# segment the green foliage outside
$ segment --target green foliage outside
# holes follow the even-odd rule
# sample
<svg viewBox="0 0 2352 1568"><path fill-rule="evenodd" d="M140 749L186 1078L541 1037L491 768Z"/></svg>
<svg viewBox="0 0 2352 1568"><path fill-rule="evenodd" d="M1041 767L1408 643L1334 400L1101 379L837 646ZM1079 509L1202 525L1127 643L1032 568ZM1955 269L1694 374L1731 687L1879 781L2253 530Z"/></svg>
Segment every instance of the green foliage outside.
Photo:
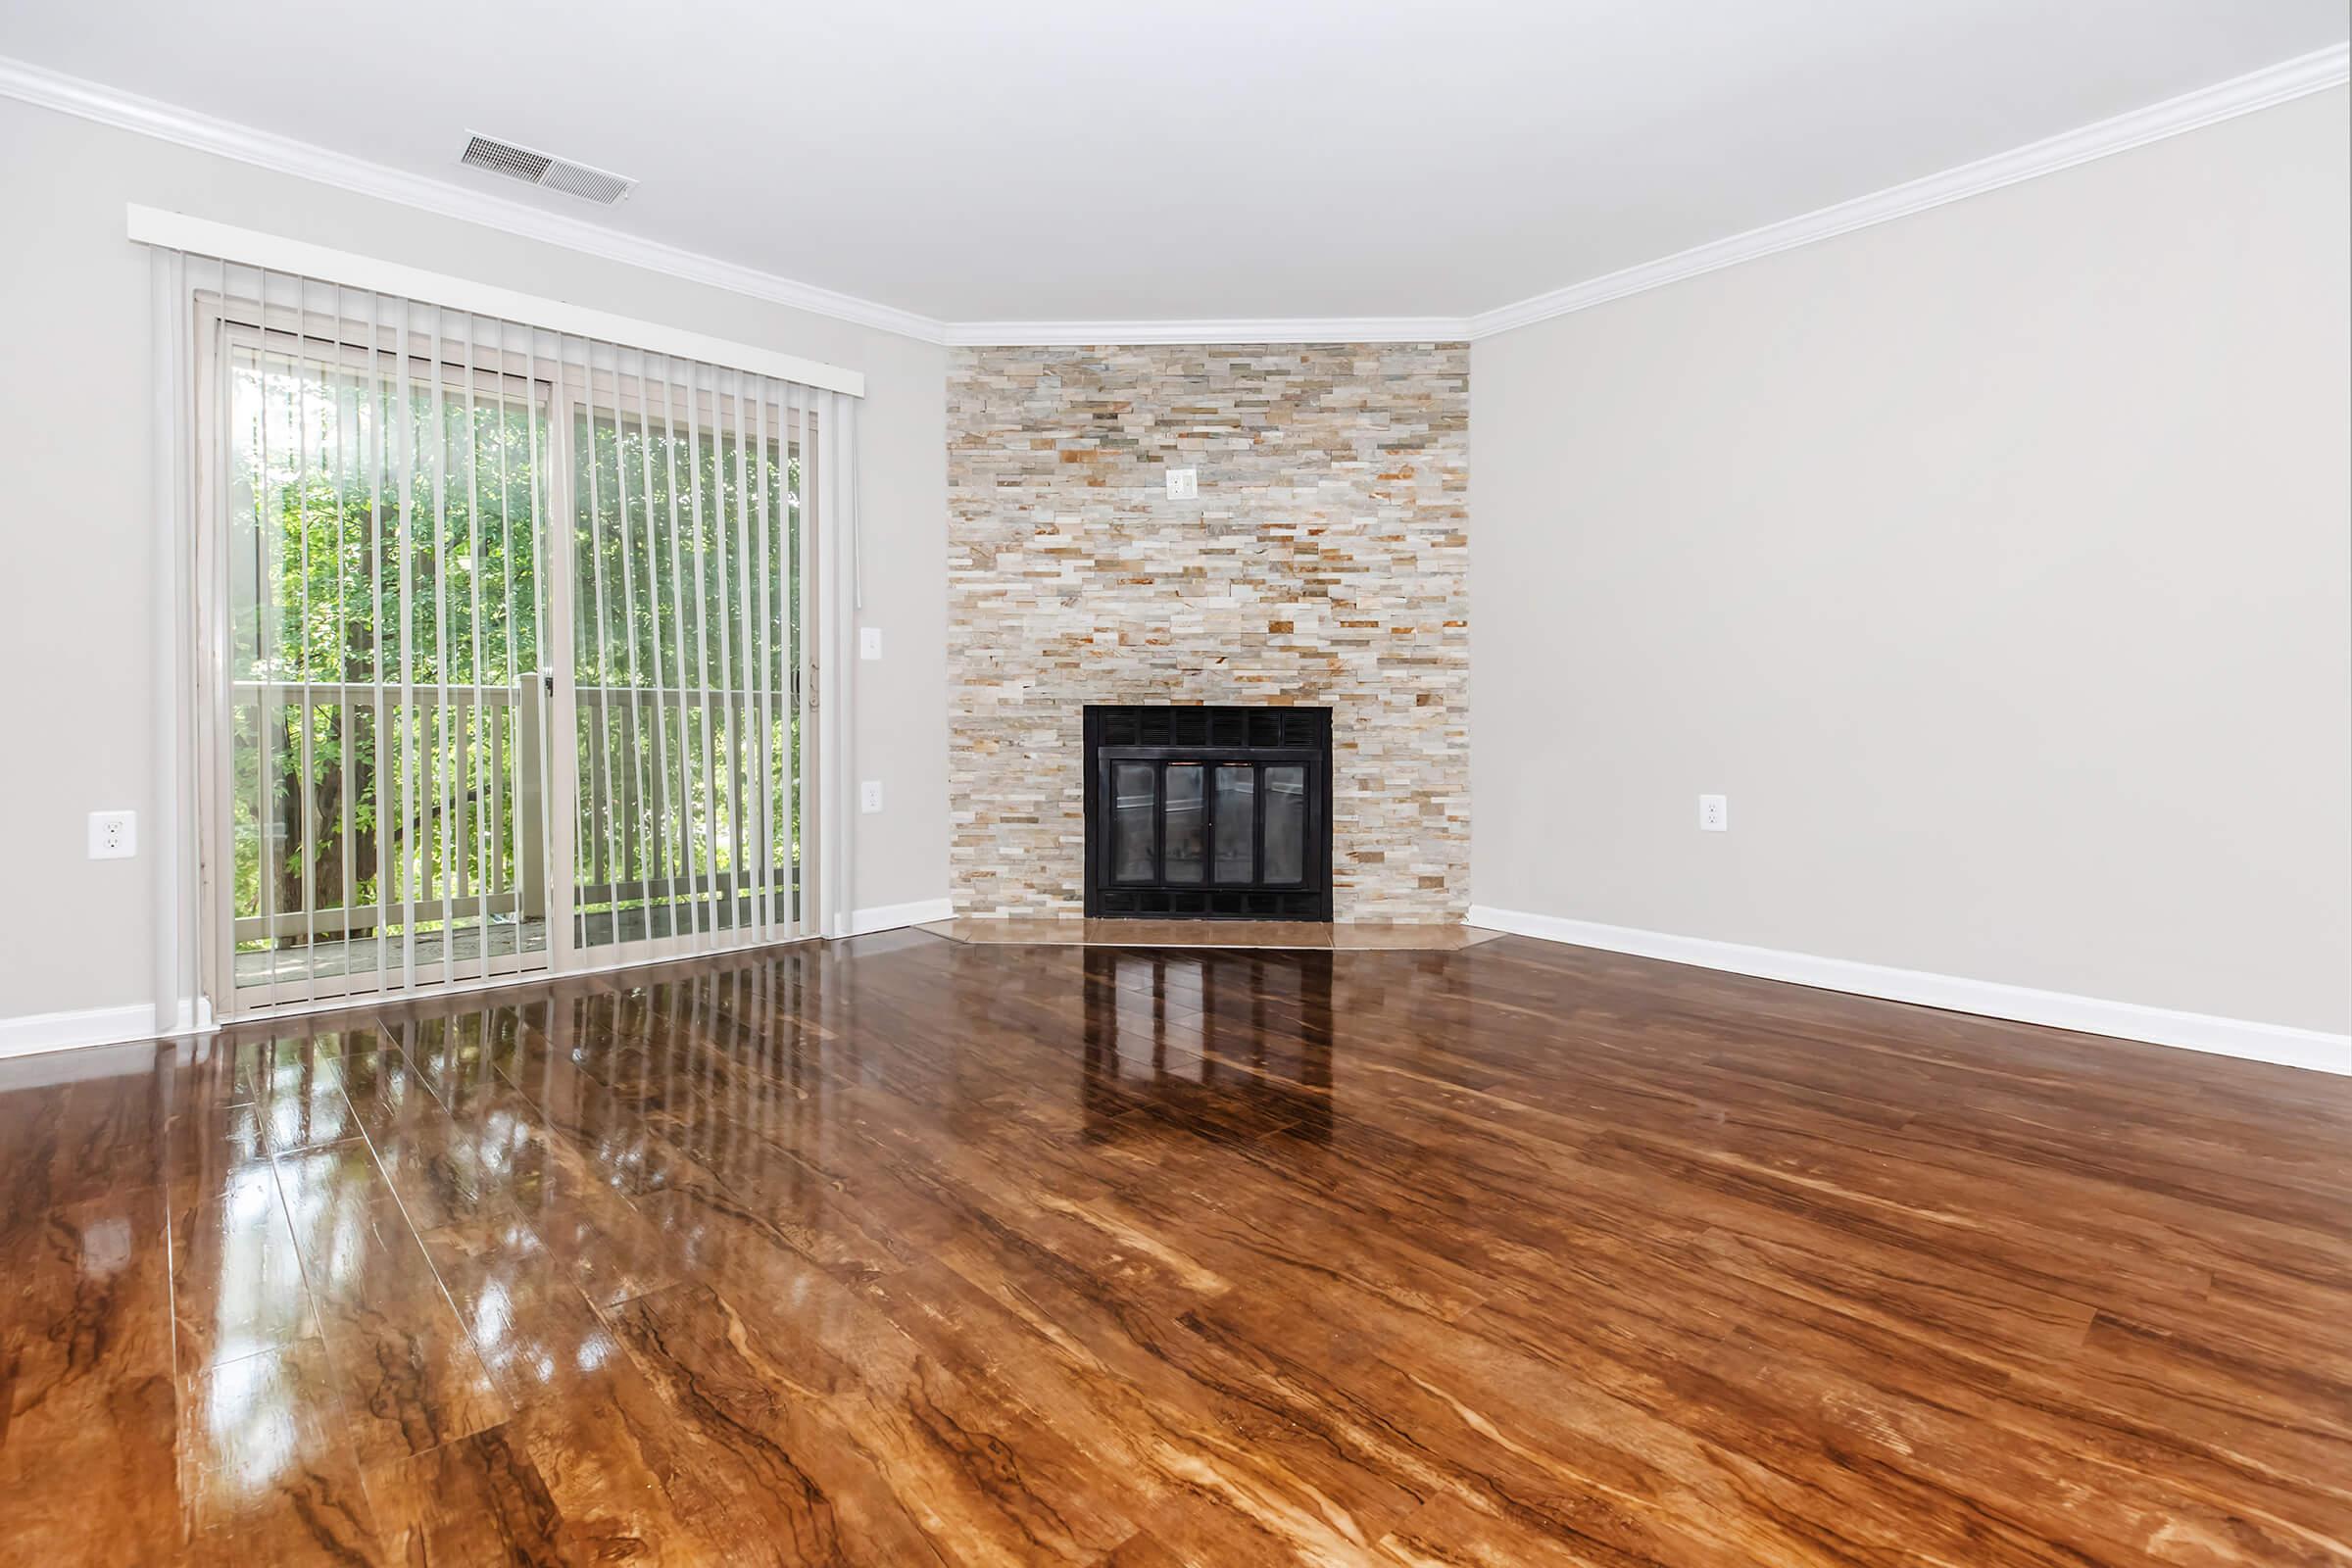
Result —
<svg viewBox="0 0 2352 1568"><path fill-rule="evenodd" d="M236 369L232 401L231 638L235 910L242 917L301 910L306 880L319 911L416 898L419 931L440 925L442 895L514 891L529 859L516 847L537 671L554 668L552 589L538 543L551 519L544 468L558 436L511 381L506 397L409 385L405 411L388 383L272 356L265 374L249 356ZM767 696L769 864L797 861L798 810L785 805L801 740L790 715L798 631L797 454L676 429L574 412L568 435L578 810L576 882L593 909L645 905L624 884L717 877L758 864L760 691ZM743 633L763 612L771 657L761 669ZM270 945L258 927L239 946Z"/></svg>

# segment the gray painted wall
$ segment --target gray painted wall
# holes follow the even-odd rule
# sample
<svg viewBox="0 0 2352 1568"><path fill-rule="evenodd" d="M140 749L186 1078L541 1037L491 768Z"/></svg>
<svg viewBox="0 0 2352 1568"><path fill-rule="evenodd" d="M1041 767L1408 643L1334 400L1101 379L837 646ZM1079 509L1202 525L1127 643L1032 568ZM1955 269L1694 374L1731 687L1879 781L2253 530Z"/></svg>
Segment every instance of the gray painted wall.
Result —
<svg viewBox="0 0 2352 1568"><path fill-rule="evenodd" d="M1472 353L1476 489L1473 897L1499 906L2309 1027L2352 1025L2352 513L2346 93L2340 89L2009 189L1480 343ZM0 912L0 1016L145 1003L152 932L147 861L88 862L81 851L86 810L152 804L146 596L151 436L147 264L121 235L125 201L163 206L778 348L864 370L868 621L885 627L889 660L859 666L858 775L885 779L891 810L856 821L859 907L936 898L947 886L944 351L268 172L11 102L0 102L0 210L40 218L0 249L0 288L17 307L0 393L0 825L15 896ZM1695 795L1728 793L1734 831L1697 833Z"/></svg>
<svg viewBox="0 0 2352 1568"><path fill-rule="evenodd" d="M1477 343L1473 352L1473 894L1478 904L2328 1031L2352 1025L2352 541L2347 93L2340 88L2067 172ZM1696 830L1699 793L1730 796L1730 832Z"/></svg>
<svg viewBox="0 0 2352 1568"><path fill-rule="evenodd" d="M885 781L886 813L854 817L854 907L944 898L946 878L944 352L940 347L836 321L301 180L0 99L0 209L17 217L0 254L0 295L13 305L0 404L0 533L7 545L0 602L0 835L13 896L0 905L0 1017L144 1004L149 1000L153 931L148 859L94 862L83 858L86 812L128 805L152 820L152 651L147 635L153 448L148 254L124 239L125 203L152 205L651 319L858 369L867 376L859 460L867 623L885 628L885 660L855 664L857 775Z"/></svg>

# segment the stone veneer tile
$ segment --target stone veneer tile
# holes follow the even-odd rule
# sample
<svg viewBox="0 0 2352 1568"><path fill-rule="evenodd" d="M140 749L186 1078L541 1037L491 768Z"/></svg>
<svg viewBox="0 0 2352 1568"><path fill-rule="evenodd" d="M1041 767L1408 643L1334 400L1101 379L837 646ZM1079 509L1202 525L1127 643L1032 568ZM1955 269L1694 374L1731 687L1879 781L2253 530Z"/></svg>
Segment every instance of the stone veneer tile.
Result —
<svg viewBox="0 0 2352 1568"><path fill-rule="evenodd" d="M1456 343L1343 345L990 348L951 350L949 392L952 893L957 915L1068 915L1083 907L1082 706L1088 703L1330 705L1334 710L1334 879L1338 919L1458 919L1468 897L1468 346ZM1198 501L1166 501L1162 473L1168 466L1200 469Z"/></svg>

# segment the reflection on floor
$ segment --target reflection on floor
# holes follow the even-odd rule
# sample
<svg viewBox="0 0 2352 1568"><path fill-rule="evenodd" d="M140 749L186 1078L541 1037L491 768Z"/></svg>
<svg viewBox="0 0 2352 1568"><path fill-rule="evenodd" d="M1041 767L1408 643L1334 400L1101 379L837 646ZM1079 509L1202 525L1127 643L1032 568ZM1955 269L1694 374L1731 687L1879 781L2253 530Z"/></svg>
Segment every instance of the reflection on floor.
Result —
<svg viewBox="0 0 2352 1568"><path fill-rule="evenodd" d="M1147 950L962 944L906 931L171 1047L0 1061L0 1562L951 1564L2226 1564L2343 1562L2352 1551L2351 1081L1916 1009L1511 938L1456 952Z"/></svg>
<svg viewBox="0 0 2352 1568"><path fill-rule="evenodd" d="M1256 956L1122 952L1098 946L1084 952L1085 1027L1080 1096L1086 1137L1099 1140L1176 1129L1208 1140L1279 1126L1290 1139L1327 1143L1333 1131L1333 956L1323 951ZM1137 996L1152 999L1148 1009L1133 1005Z"/></svg>

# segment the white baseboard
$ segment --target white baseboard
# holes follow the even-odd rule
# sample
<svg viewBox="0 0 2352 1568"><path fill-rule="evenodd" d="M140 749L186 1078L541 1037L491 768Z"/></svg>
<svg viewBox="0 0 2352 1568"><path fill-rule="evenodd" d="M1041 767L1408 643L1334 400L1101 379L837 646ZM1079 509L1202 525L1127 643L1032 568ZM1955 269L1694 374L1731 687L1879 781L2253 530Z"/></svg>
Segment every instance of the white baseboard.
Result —
<svg viewBox="0 0 2352 1568"><path fill-rule="evenodd" d="M35 1014L0 1019L0 1059L71 1049L147 1041L166 1035L210 1031L209 1006L192 1018L184 1012L172 1029L158 1031L153 1004L145 1004ZM853 910L845 935L864 935L952 917L952 900L944 898ZM321 1004L318 1008L287 1009L283 1014L368 1005L382 999L360 998ZM488 989L502 989L518 983L516 977L503 976ZM575 975L636 965L617 965L570 971ZM468 985L458 990L484 989Z"/></svg>
<svg viewBox="0 0 2352 1568"><path fill-rule="evenodd" d="M897 905L876 906L851 910L847 935L856 936L947 919L953 916L952 899L944 897Z"/></svg>
<svg viewBox="0 0 2352 1568"><path fill-rule="evenodd" d="M1465 922L1481 928L1938 1008L2341 1074L2352 1074L2352 1036L2162 1008L1991 982L1473 905ZM156 1038L154 1007L142 1004L0 1018L0 1058ZM952 901L944 898L853 910L849 934L861 935L951 918ZM180 1031L203 1025L181 1018Z"/></svg>
<svg viewBox="0 0 2352 1568"><path fill-rule="evenodd" d="M155 1008L150 1003L132 1005L33 1014L0 1020L0 1058L83 1047L115 1044L155 1038Z"/></svg>
<svg viewBox="0 0 2352 1568"><path fill-rule="evenodd" d="M215 1026L209 1002L182 1002L169 1027L156 1028L156 1009L149 1004L0 1018L0 1059L35 1054L88 1047L151 1042L160 1038L211 1033Z"/></svg>
<svg viewBox="0 0 2352 1568"><path fill-rule="evenodd" d="M1467 912L1466 923L1481 928L1926 1006L2340 1074L2352 1074L2352 1035L2195 1013L1991 982L1474 905Z"/></svg>

